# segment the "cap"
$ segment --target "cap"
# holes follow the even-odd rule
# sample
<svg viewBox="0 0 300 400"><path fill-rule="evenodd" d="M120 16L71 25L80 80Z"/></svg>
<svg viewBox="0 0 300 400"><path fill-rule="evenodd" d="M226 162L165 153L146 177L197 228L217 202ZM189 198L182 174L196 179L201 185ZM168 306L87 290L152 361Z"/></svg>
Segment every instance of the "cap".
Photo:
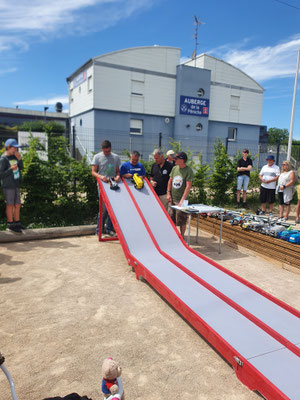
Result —
<svg viewBox="0 0 300 400"><path fill-rule="evenodd" d="M167 151L166 155L168 156L172 155L171 156L175 154L176 153L172 150L168 150L170 151Z"/></svg>
<svg viewBox="0 0 300 400"><path fill-rule="evenodd" d="M275 159L273 155L268 155L266 159L267 160L273 160L274 162Z"/></svg>
<svg viewBox="0 0 300 400"><path fill-rule="evenodd" d="M16 148L21 147L17 142L16 139L10 138L11 139L7 139L5 143L5 147L9 146L14 147Z"/></svg>
<svg viewBox="0 0 300 400"><path fill-rule="evenodd" d="M182 152L178 153L175 157L175 159L181 159L185 161L187 161L187 157L188 158L186 153L185 152Z"/></svg>

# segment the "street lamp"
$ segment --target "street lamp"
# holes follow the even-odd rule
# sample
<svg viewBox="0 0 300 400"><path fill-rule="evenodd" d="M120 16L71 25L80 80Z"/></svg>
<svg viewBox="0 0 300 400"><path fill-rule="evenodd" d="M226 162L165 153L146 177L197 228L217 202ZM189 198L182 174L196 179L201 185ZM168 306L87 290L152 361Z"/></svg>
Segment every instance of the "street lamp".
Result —
<svg viewBox="0 0 300 400"><path fill-rule="evenodd" d="M290 160L291 156L292 143L293 135L294 116L294 112L296 99L297 87L298 75L299 67L300 53L300 49L298 49L297 63L295 79L294 88L293 99L292 106L291 119L290 124L289 137L287 155L287 160Z"/></svg>

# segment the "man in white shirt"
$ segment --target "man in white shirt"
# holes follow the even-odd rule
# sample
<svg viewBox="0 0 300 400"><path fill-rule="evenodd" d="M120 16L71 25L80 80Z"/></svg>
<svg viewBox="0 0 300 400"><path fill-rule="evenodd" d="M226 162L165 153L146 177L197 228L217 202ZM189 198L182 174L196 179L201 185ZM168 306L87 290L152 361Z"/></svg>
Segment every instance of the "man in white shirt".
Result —
<svg viewBox="0 0 300 400"><path fill-rule="evenodd" d="M280 174L280 168L275 164L275 160L273 155L268 155L266 159L267 165L263 166L259 174L259 178L261 181L260 194L261 210L260 214L265 214L266 210L266 203L269 203L269 215L272 216L272 212L275 199L275 195L276 183Z"/></svg>

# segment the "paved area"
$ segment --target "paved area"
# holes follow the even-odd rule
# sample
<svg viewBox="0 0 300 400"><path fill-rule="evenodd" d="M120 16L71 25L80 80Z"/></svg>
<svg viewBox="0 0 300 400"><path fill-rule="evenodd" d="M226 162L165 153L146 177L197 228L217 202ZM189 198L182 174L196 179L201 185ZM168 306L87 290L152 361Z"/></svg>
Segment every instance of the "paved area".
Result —
<svg viewBox="0 0 300 400"><path fill-rule="evenodd" d="M101 366L103 358L111 356L119 360L123 368L123 382L127 400L195 399L200 400L255 400L261 397L250 391L237 379L232 368L146 283L138 281L128 265L118 242L99 243L94 235L59 239L0 244L0 350L6 357L5 365L13 376L19 400L40 400L46 397L64 395L75 391L82 395L87 395L94 400L101 399ZM218 255L218 241L209 234L201 232L200 244L194 247L209 257L296 308L300 309L300 275L280 268L246 251L223 245L222 254ZM11 400L8 383L0 369L0 400Z"/></svg>

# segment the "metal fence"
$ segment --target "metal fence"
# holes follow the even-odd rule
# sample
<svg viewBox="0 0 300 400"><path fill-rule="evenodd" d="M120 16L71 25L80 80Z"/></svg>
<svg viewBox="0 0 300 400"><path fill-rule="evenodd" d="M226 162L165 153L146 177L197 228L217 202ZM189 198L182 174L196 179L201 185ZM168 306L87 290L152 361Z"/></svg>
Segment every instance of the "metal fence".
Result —
<svg viewBox="0 0 300 400"><path fill-rule="evenodd" d="M136 150L140 152L142 158L147 161L152 159L152 154L154 149L159 147L165 152L172 148L170 144L173 138L161 132L154 133L145 132L141 135L130 134L128 131L110 129L110 130L76 127L75 131L71 133L70 142L76 146L73 152L78 159L84 155L86 155L89 162L91 162L94 154L101 151L101 142L106 139L111 141L112 145L112 151L120 155L123 160L127 157L124 154L129 151ZM197 163L199 153L201 153L203 162L211 165L214 155L214 147L216 139L199 137L195 141L195 137L184 137L178 140L183 151L192 153L193 160ZM257 141L250 139L244 142L240 141L227 141L223 139L223 143L227 150L229 156L232 160L237 154L241 154L243 148L249 149L252 157L255 158L254 162L256 167L258 167L259 154L260 150Z"/></svg>

